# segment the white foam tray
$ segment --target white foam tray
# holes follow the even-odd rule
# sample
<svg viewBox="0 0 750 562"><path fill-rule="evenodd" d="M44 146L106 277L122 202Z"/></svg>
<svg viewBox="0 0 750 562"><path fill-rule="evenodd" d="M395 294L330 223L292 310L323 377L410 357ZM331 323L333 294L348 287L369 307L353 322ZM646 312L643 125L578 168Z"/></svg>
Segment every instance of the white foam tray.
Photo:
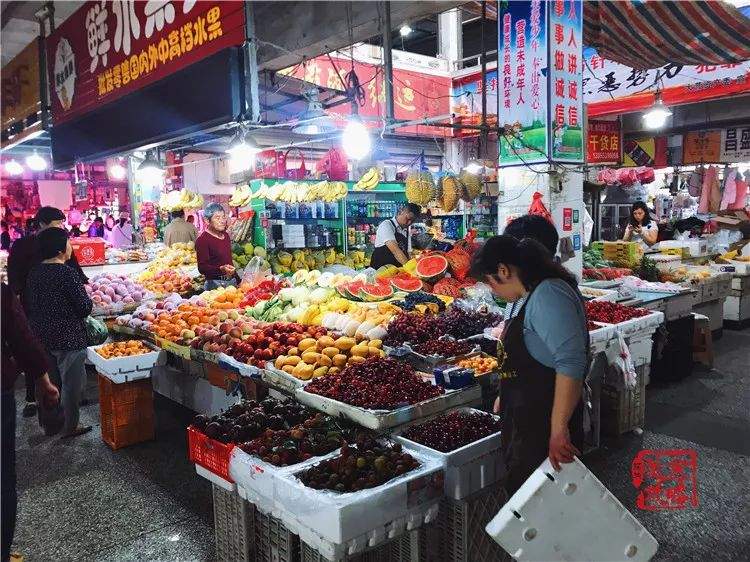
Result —
<svg viewBox="0 0 750 562"><path fill-rule="evenodd" d="M308 384L309 380L302 380L274 367L272 362L268 362L266 368L261 371L260 375L261 381L271 387L286 393L293 393L298 389Z"/></svg>
<svg viewBox="0 0 750 562"><path fill-rule="evenodd" d="M238 490L236 484L223 479L217 475L201 466L196 464L195 466L196 472L199 475L220 487L230 492L234 492Z"/></svg>
<svg viewBox="0 0 750 562"><path fill-rule="evenodd" d="M658 547L657 541L641 524L604 486L585 466L577 457L574 462L562 465L560 472L555 472L547 458L486 526L487 533L518 561L619 561L646 562L654 556Z"/></svg>
<svg viewBox="0 0 750 562"><path fill-rule="evenodd" d="M297 390L294 395L295 399L300 402L325 413L336 416L343 416L367 428L378 430L383 430L403 425L411 421L423 418L446 410L450 408L475 402L481 398L481 387L477 384L454 391L447 390L445 394L419 403L392 410L371 410L354 406L315 394L306 392L303 388Z"/></svg>
<svg viewBox="0 0 750 562"><path fill-rule="evenodd" d="M115 382L126 382L150 377L150 371L157 362L160 353L166 353L148 342L142 342L145 346L153 350L152 352L125 357L119 357L108 359L101 356L96 350L106 344L87 347L87 359L94 364L98 372L106 376Z"/></svg>

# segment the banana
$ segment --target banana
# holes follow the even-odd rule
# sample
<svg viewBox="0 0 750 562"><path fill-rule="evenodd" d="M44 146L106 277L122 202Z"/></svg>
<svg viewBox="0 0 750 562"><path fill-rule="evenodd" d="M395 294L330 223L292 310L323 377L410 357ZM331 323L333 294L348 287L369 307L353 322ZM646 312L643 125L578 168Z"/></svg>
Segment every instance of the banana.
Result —
<svg viewBox="0 0 750 562"><path fill-rule="evenodd" d="M365 173L355 185L354 188L355 190L359 191L368 190L366 191L372 190L376 188L379 182L379 170L375 167L368 169Z"/></svg>

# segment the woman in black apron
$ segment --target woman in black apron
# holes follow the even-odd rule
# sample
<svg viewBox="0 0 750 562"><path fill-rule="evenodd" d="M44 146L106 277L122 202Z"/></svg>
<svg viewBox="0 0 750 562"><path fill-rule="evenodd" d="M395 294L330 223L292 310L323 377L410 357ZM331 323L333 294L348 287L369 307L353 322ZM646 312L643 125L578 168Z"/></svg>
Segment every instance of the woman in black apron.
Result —
<svg viewBox="0 0 750 562"><path fill-rule="evenodd" d="M381 242L377 240L384 233L380 233L382 229L393 230L393 236L387 235L386 240L380 245L376 246L371 257L370 266L375 269L385 265L389 265L402 266L409 258L408 237L399 231L402 229L408 229L420 213L420 206L410 203L400 209L395 217L381 223L378 228L378 233L376 236L376 243ZM395 248L389 248L389 243L395 242L400 252L394 253Z"/></svg>
<svg viewBox="0 0 750 562"><path fill-rule="evenodd" d="M575 287L575 278L561 266L554 263L548 253L538 242L528 239L519 241L509 236L499 236L491 238L474 258L473 269L475 277L488 283L497 295L511 302L525 296L525 301L516 317L507 322L498 349L498 358L501 364L500 402L503 422L501 451L507 470L506 490L509 496L513 495L547 457L558 470L560 462L571 462L574 455L579 454L583 443L583 410L581 381L561 373L535 359L527 345L524 326L528 305L535 291L542 282L549 279L560 279ZM570 329L587 329L575 325L575 319L570 318ZM585 348L582 352L587 356L589 351ZM547 306L554 307L556 303L550 302Z"/></svg>

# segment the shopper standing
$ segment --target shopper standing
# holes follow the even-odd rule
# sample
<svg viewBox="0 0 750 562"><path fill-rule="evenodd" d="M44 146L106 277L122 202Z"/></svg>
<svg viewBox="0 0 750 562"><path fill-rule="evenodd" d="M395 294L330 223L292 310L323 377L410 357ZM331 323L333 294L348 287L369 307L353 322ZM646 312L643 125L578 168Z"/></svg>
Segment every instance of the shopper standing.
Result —
<svg viewBox="0 0 750 562"><path fill-rule="evenodd" d="M8 272L8 283L11 289L19 298L28 316L25 293L28 274L32 267L40 262L37 234L32 232L14 243L9 254L7 266ZM62 228L66 215L59 209L47 206L39 208L34 219L40 233L49 228ZM37 410L33 380L26 376L26 403L23 409L23 417L33 417ZM83 284L88 284L88 280L73 254L66 264L73 269Z"/></svg>
<svg viewBox="0 0 750 562"><path fill-rule="evenodd" d="M236 285L236 271L232 261L231 244L230 238L227 232L227 218L223 207L217 203L210 203L204 211L204 218L207 222L207 228L197 239L195 243L198 271L206 277L205 289L210 290L221 286Z"/></svg>
<svg viewBox="0 0 750 562"><path fill-rule="evenodd" d="M111 246L112 244L113 230L116 223L114 217L110 214L108 214L105 220L104 225L104 234L103 236L105 241Z"/></svg>
<svg viewBox="0 0 750 562"><path fill-rule="evenodd" d="M403 265L409 261L409 252L411 243L410 234L410 227L421 213L420 207L413 203L408 203L397 212L396 216L380 223L376 231L375 248L371 257L370 266L375 269L388 264L399 266Z"/></svg>
<svg viewBox="0 0 750 562"><path fill-rule="evenodd" d="M102 238L104 235L104 222L101 216L97 216L91 225L88 229L88 237L91 238L98 237Z"/></svg>
<svg viewBox="0 0 750 562"><path fill-rule="evenodd" d="M128 220L128 216L123 213L120 216L118 221L112 230L111 243L112 247L120 248L133 245L133 229Z"/></svg>
<svg viewBox="0 0 750 562"><path fill-rule="evenodd" d="M165 229L164 234L164 244L170 247L176 243L184 243L195 242L198 236L197 230L194 225L186 221L184 217L184 210L176 210L171 213L172 220Z"/></svg>
<svg viewBox="0 0 750 562"><path fill-rule="evenodd" d="M646 204L641 201L637 201L632 206L630 218L623 237L623 241L632 241L637 242L645 249L647 249L655 244L658 238L658 225L651 219L649 210Z"/></svg>
<svg viewBox="0 0 750 562"><path fill-rule="evenodd" d="M506 322L498 351L498 357L502 374L500 390L501 410L503 421L501 450L507 469L506 492L513 495L545 458L549 458L555 470L560 470L560 463L572 462L574 455L579 454L583 443L583 417L582 384L588 368L588 336L585 312L575 277L561 265L554 262L547 249L537 242L528 238L520 241L508 235L491 237L473 258L472 276L489 284L494 294L509 303L526 298L516 317Z"/></svg>
<svg viewBox="0 0 750 562"><path fill-rule="evenodd" d="M25 315L18 299L6 284L2 284L1 289L2 310L0 314L2 347L2 379L1 383L2 399L0 410L2 417L2 464L1 473L2 483L0 520L2 524L2 561L6 562L9 558L15 528L17 504L16 473L15 469L16 409L14 390L16 378L22 370L28 379L36 382L39 396L48 407L53 407L59 399L59 390L50 382L47 372L47 364L45 351L30 329Z"/></svg>
<svg viewBox="0 0 750 562"><path fill-rule="evenodd" d="M90 431L90 426L83 427L79 425L79 404L86 377L85 364L87 341L85 319L91 312L93 306L80 279L66 263L73 251L64 228L48 228L38 235L39 250L42 261L29 272L26 291L28 317L33 330L47 349L51 376L61 389L65 421L62 437L73 437Z"/></svg>
<svg viewBox="0 0 750 562"><path fill-rule="evenodd" d="M2 231L0 235L0 249L8 251L10 249L11 243L10 235L8 225L6 221L1 221L0 223Z"/></svg>

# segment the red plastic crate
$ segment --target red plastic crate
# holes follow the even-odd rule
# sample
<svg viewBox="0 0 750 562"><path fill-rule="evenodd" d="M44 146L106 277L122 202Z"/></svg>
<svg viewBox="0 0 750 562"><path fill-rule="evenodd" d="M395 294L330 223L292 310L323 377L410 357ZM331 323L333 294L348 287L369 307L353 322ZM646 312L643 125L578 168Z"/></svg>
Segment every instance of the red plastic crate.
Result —
<svg viewBox="0 0 750 562"><path fill-rule="evenodd" d="M235 446L232 444L225 444L210 438L193 426L188 426L188 442L189 458L190 462L197 464L210 471L228 482L235 482L229 475L229 465L231 453Z"/></svg>

